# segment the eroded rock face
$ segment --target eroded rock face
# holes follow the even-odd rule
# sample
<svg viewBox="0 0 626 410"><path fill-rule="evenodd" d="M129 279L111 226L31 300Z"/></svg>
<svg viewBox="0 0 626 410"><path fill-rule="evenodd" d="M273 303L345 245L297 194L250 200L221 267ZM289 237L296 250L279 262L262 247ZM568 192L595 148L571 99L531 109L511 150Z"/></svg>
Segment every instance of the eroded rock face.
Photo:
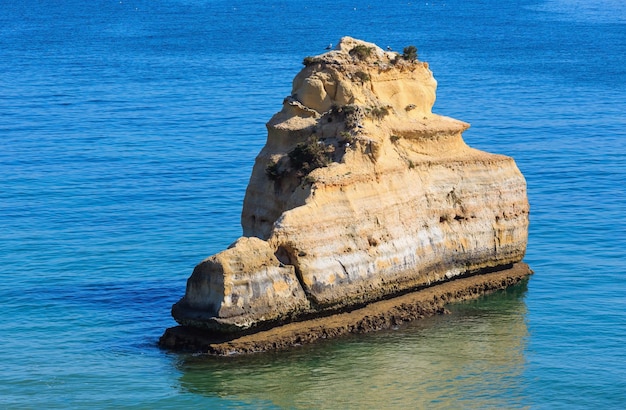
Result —
<svg viewBox="0 0 626 410"><path fill-rule="evenodd" d="M435 98L436 82L426 63L404 59L398 53L382 51L376 45L345 37L333 51L305 59L305 68L294 78L292 94L284 100L283 109L268 122L268 141L256 160L244 202L242 216L243 236L231 248L211 257L197 266L188 282L185 296L173 307L173 316L180 324L232 332L265 324L286 322L300 316L355 306L418 287L445 281L456 276L503 268L521 260L526 250L529 207L525 181L513 159L472 149L465 144L461 135L469 124L431 113Z"/></svg>
<svg viewBox="0 0 626 410"><path fill-rule="evenodd" d="M279 322L288 320L299 313L309 309L309 304L295 274L293 266L285 266L276 257L269 243L254 237L242 237L224 251L210 257L197 265L188 281L185 297L173 307L172 313L174 317L183 316L185 324L197 327L203 327L225 331L234 331L247 328L261 322Z"/></svg>

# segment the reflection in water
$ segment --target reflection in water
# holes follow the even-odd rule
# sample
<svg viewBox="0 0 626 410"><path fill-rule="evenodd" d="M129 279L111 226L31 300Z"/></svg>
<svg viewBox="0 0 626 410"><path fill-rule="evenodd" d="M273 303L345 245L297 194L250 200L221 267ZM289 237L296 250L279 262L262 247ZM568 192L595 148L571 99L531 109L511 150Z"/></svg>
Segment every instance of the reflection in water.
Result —
<svg viewBox="0 0 626 410"><path fill-rule="evenodd" d="M527 334L525 296L527 285L525 281L515 287L472 301L448 306L451 314L418 321L394 330L346 338L298 348L286 352L229 358L182 356L178 366L182 373L180 384L184 390L201 395L231 399L239 403L252 403L258 408L260 403L281 408L392 408L447 407L483 408L488 407L511 408L528 404L522 379L525 342Z"/></svg>

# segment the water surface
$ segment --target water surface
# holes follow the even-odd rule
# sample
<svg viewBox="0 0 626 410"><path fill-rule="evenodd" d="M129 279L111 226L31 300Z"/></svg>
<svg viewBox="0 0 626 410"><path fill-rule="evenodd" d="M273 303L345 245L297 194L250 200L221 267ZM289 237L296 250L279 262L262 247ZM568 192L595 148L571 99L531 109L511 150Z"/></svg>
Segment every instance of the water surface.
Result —
<svg viewBox="0 0 626 410"><path fill-rule="evenodd" d="M21 1L0 3L0 299L4 311L0 321L0 404L6 408L421 408L621 408L626 401L626 250L626 36L626 10L620 1L536 0L466 2L459 0L364 4L352 1L297 2L100 0L91 2ZM163 352L155 344L164 329L175 324L168 310L184 293L185 282L197 262L226 247L240 235L239 215L253 161L266 139L265 123L280 107L305 56L318 54L345 34L399 50L412 43L440 81L434 111L472 123L464 138L473 147L513 156L527 179L532 214L527 261L536 272L527 284L473 302L450 307L452 313L386 332L331 341L278 354L221 360Z"/></svg>

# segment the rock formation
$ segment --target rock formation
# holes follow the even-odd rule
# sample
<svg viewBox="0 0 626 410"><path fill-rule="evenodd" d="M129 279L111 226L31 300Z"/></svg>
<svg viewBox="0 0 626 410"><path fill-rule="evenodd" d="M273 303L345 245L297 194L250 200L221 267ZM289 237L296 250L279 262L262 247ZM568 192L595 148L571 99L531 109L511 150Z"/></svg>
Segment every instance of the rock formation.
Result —
<svg viewBox="0 0 626 410"><path fill-rule="evenodd" d="M506 269L522 259L526 249L529 207L525 181L512 158L471 149L461 138L469 124L432 113L437 84L427 64L417 60L415 54L385 51L373 44L345 37L332 52L304 59L304 69L294 78L292 94L284 100L283 107L267 124L268 141L256 159L244 201L242 216L243 235L229 248L199 263L188 281L185 295L172 309L173 317L183 326L207 329L219 333L240 333L350 309L464 276Z"/></svg>

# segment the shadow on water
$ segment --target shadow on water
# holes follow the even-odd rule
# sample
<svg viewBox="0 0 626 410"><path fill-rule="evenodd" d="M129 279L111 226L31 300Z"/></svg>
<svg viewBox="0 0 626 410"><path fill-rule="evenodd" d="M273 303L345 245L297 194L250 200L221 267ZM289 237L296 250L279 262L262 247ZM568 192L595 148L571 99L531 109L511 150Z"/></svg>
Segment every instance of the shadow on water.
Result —
<svg viewBox="0 0 626 410"><path fill-rule="evenodd" d="M513 287L472 301L447 306L451 314L420 320L393 330L344 338L296 348L284 352L225 358L181 355L176 365L181 374L179 381L181 390L196 394L230 400L234 403L266 403L267 407L295 408L415 408L418 402L432 407L507 408L525 407L528 403L523 380L525 346L527 335L525 298L527 289L527 280Z"/></svg>

